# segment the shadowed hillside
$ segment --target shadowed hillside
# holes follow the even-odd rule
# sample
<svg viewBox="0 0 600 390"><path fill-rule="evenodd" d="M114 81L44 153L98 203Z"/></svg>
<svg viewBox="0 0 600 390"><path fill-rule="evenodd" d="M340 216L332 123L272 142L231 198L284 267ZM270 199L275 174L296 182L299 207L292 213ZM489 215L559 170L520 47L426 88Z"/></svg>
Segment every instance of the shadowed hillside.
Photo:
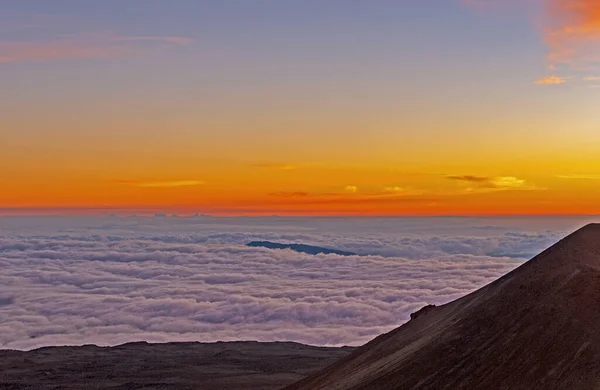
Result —
<svg viewBox="0 0 600 390"><path fill-rule="evenodd" d="M375 339L345 358L317 374L287 388L289 390L301 390L454 389L597 389L600 385L600 272L600 225L589 225L566 238L512 272L471 294L441 307L429 307L404 325Z"/></svg>
<svg viewBox="0 0 600 390"><path fill-rule="evenodd" d="M115 347L99 347L92 345L76 347L48 347L26 352L22 351L0 350L0 389L29 389L33 390L56 389L205 389L209 390L226 389L259 389L263 390L278 389L322 368L347 354L353 348L322 348L293 343L259 343L255 342L150 344L141 342L125 344Z"/></svg>

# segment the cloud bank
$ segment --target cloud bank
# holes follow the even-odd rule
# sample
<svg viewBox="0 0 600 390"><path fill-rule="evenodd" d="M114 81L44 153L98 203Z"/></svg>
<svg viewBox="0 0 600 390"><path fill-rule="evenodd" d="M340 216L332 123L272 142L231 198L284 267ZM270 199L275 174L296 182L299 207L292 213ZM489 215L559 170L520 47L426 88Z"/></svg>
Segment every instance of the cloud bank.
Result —
<svg viewBox="0 0 600 390"><path fill-rule="evenodd" d="M551 221L540 220L538 225L512 219L426 218L209 218L55 218L3 217L0 224L0 348L27 349L48 345L92 343L110 345L139 340L154 341L287 340L320 345L359 345L406 321L410 314L426 304L442 304L468 293L506 273L565 234L564 228L580 224L581 220L552 226ZM322 245L355 252L360 256L311 255L285 250L246 247L254 239Z"/></svg>

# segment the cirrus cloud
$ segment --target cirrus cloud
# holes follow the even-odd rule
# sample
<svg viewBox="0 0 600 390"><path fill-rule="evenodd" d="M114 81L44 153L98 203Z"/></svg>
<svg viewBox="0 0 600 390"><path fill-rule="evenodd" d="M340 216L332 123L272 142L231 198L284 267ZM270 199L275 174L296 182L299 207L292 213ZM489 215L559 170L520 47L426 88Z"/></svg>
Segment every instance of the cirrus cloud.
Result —
<svg viewBox="0 0 600 390"><path fill-rule="evenodd" d="M0 64L26 62L41 62L76 59L108 58L134 54L146 50L163 46L180 45L187 45L193 43L190 38L174 36L122 36L114 34L98 33L96 34L79 34L64 38L47 40L17 41L0 41Z"/></svg>
<svg viewBox="0 0 600 390"><path fill-rule="evenodd" d="M110 182L113 183L145 188L159 188L182 187L197 186L205 184L204 181L196 180L181 180L149 181L127 180L115 180Z"/></svg>
<svg viewBox="0 0 600 390"><path fill-rule="evenodd" d="M451 175L446 177L447 179L460 182L464 182L476 186L467 188L467 192L483 192L509 190L537 190L539 188L529 183L525 180L512 176L489 176L460 175L458 176Z"/></svg>
<svg viewBox="0 0 600 390"><path fill-rule="evenodd" d="M468 7L481 10L496 9L501 6L511 8L519 12L532 13L538 13L537 17L532 15L531 19L539 30L542 40L548 48L548 67L554 71L560 68L586 72L590 72L600 64L600 2L596 0L461 0L462 4ZM543 85L553 85L566 83L566 78L558 76L542 77L537 83Z"/></svg>
<svg viewBox="0 0 600 390"><path fill-rule="evenodd" d="M600 180L600 175L596 174L563 174L559 175L556 175L556 177L561 179L576 180Z"/></svg>
<svg viewBox="0 0 600 390"><path fill-rule="evenodd" d="M550 63L565 63L579 67L587 67L592 62L600 61L598 50L600 46L600 2L596 0L547 0L547 11L548 19L546 25L544 38L550 49L549 57Z"/></svg>
<svg viewBox="0 0 600 390"><path fill-rule="evenodd" d="M310 195L308 192L300 191L291 191L293 192L287 191L277 191L279 192L274 192L269 194L269 196L278 197L306 197Z"/></svg>

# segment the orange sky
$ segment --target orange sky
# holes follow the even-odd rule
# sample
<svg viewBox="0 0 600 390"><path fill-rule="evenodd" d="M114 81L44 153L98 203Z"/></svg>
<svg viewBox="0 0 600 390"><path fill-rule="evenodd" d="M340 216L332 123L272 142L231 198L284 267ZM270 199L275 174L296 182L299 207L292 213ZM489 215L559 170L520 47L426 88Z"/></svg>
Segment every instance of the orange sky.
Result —
<svg viewBox="0 0 600 390"><path fill-rule="evenodd" d="M264 9L271 17L265 22L261 17L211 4L203 9L185 1L168 9L146 7L135 25L132 13L100 13L83 5L76 9L66 5L48 15L48 10L15 8L13 22L0 26L0 76L5 83L0 95L0 213L133 211L259 215L391 215L600 214L600 110L596 109L600 91L600 2L593 0L530 0L526 2L503 2L499 0L443 0L438 5L391 5L386 9L366 5L323 8L316 14L300 4ZM213 15L203 25L185 16Z"/></svg>

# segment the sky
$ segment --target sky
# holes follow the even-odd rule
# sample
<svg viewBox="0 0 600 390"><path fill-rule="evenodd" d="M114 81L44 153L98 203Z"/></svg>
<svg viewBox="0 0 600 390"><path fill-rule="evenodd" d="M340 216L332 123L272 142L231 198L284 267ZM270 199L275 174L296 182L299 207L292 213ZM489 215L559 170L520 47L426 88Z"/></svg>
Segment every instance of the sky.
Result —
<svg viewBox="0 0 600 390"><path fill-rule="evenodd" d="M409 320L410 314L429 304L443 304L476 290L512 270L574 230L594 219L577 217L479 217L343 218L245 217L239 218L195 217L160 217L4 216L0 221L0 349L30 349L45 346L94 344L113 345L135 341L157 342L254 340L259 341L293 341L315 345L361 345ZM303 243L354 252L353 256L313 255L286 250L250 247L245 244L255 240Z"/></svg>
<svg viewBox="0 0 600 390"><path fill-rule="evenodd" d="M600 3L596 0L407 0L355 1L230 0L214 1L107 0L100 2L25 0L3 3L0 20L0 214L158 213L233 215L436 215L599 214L600 149Z"/></svg>

